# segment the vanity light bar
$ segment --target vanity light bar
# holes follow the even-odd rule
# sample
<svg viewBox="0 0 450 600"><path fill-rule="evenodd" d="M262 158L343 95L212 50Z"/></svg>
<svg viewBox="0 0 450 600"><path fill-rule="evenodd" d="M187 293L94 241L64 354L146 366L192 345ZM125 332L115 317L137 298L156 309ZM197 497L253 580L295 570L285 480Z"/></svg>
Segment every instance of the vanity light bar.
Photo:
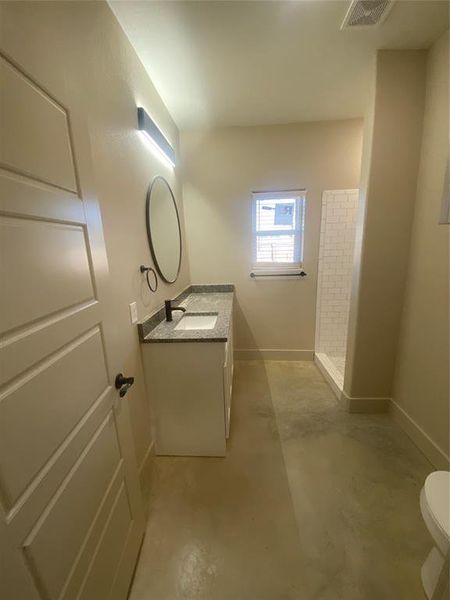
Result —
<svg viewBox="0 0 450 600"><path fill-rule="evenodd" d="M171 164L171 165L175 167L175 159L176 159L174 150L156 124L142 106L137 108L138 122L138 127L157 148Z"/></svg>

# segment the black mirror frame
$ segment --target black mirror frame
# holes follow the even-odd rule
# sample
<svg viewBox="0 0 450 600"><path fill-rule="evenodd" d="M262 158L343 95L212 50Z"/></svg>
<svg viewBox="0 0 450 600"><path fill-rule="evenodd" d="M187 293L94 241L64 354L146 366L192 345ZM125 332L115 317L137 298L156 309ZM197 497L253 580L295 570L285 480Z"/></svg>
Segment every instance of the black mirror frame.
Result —
<svg viewBox="0 0 450 600"><path fill-rule="evenodd" d="M156 270L163 281L169 284L175 283L178 278L181 268L183 252L183 248L181 230L181 226L177 204L171 187L167 180L162 175L156 175L147 189L145 215L147 235L150 250ZM164 274L158 262L155 249L152 242L150 219L150 211L151 193L154 186L158 180L164 181L171 195L174 206L177 219L179 240L180 250L180 254L177 272L173 280L169 280Z"/></svg>

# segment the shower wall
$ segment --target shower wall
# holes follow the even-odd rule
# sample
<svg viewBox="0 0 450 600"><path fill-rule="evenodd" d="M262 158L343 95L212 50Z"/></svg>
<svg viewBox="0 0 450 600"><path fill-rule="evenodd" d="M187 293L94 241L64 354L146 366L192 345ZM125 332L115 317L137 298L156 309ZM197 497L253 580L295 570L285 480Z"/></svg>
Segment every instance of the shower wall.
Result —
<svg viewBox="0 0 450 600"><path fill-rule="evenodd" d="M323 366L341 390L344 376L351 285L358 199L359 190L333 190L324 192L322 198L322 207L317 297L316 316L316 333L315 352Z"/></svg>

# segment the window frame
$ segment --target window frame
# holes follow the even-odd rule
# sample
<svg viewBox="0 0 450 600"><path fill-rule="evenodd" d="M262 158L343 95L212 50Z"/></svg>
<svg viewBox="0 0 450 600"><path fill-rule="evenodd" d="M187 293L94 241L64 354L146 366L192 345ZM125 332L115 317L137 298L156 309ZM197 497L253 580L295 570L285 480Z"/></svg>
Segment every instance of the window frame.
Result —
<svg viewBox="0 0 450 600"><path fill-rule="evenodd" d="M298 190L285 190L265 192L252 192L252 273L259 275L285 275L300 274L303 268L304 248L304 238L306 203L306 189L300 189ZM258 201L271 200L290 200L294 199L296 203L296 222L294 232L294 242L297 246L299 261L293 262L259 262L256 260L257 256L257 241L258 237L257 226L257 205ZM276 235L286 235L287 231L280 230L273 233Z"/></svg>

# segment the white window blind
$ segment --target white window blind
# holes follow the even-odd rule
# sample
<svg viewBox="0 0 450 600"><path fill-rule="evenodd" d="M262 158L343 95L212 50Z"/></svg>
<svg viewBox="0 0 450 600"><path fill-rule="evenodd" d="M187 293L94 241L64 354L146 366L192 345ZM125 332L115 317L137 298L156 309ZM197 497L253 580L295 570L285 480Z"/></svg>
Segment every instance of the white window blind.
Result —
<svg viewBox="0 0 450 600"><path fill-rule="evenodd" d="M304 218L305 206L305 191L283 191L279 192L253 192L253 271L261 273L266 272L271 274L297 271L301 270L303 257Z"/></svg>

